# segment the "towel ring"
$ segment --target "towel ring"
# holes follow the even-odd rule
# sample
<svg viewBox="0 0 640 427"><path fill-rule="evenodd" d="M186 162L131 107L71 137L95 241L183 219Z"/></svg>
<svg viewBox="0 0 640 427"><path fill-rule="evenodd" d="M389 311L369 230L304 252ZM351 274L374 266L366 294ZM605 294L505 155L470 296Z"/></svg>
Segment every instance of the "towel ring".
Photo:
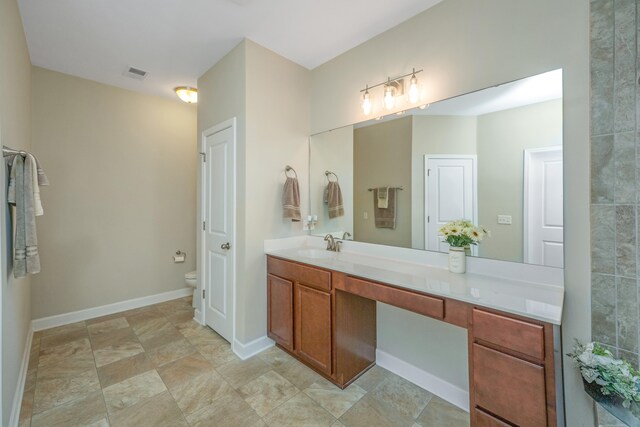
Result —
<svg viewBox="0 0 640 427"><path fill-rule="evenodd" d="M288 165L286 165L285 170L285 176L287 176L289 178L293 178L288 175L288 172L293 172L295 178L297 179L297 173L294 168Z"/></svg>
<svg viewBox="0 0 640 427"><path fill-rule="evenodd" d="M338 182L339 180L338 176L333 172L327 170L326 172L325 170L325 176L326 176L328 181L331 182ZM335 177L335 181L331 181L330 175L333 175Z"/></svg>

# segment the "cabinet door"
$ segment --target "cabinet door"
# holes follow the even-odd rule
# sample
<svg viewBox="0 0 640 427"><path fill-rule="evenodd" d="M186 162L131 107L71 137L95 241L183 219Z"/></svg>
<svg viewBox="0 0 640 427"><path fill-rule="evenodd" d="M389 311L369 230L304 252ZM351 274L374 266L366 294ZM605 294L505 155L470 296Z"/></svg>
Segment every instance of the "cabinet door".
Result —
<svg viewBox="0 0 640 427"><path fill-rule="evenodd" d="M542 427L547 425L546 396L544 368L540 366L485 347L477 344L473 344L473 373L475 404L480 407L520 427Z"/></svg>
<svg viewBox="0 0 640 427"><path fill-rule="evenodd" d="M295 352L298 356L328 375L332 374L331 351L331 294L296 283L295 288Z"/></svg>
<svg viewBox="0 0 640 427"><path fill-rule="evenodd" d="M267 286L268 310L268 336L290 351L293 351L293 283L287 280L269 274Z"/></svg>

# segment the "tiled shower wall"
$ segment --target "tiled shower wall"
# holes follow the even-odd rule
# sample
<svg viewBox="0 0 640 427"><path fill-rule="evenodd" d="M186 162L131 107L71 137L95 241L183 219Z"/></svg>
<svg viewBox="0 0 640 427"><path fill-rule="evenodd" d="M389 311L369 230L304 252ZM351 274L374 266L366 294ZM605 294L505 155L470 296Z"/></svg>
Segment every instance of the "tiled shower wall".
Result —
<svg viewBox="0 0 640 427"><path fill-rule="evenodd" d="M608 345L614 353L638 365L639 346L638 265L638 245L637 230L639 221L640 161L638 157L638 119L640 115L638 83L638 42L640 0L591 0L591 168L592 334L593 340Z"/></svg>

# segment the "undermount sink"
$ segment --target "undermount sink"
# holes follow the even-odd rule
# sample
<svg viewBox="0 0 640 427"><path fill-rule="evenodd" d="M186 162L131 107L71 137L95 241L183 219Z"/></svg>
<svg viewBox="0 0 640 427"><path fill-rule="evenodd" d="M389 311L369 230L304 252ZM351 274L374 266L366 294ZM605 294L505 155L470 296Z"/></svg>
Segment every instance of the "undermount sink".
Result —
<svg viewBox="0 0 640 427"><path fill-rule="evenodd" d="M298 250L298 255L305 258L316 259L328 259L334 257L337 253L329 251L320 249L309 248L307 249L302 249Z"/></svg>

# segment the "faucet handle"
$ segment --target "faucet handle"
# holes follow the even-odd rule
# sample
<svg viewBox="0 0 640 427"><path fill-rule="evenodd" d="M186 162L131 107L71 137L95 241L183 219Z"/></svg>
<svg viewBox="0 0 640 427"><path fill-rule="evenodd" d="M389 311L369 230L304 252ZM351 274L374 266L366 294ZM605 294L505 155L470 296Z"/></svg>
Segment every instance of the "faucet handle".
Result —
<svg viewBox="0 0 640 427"><path fill-rule="evenodd" d="M341 240L336 240L334 244L335 250L335 252L340 252L341 244L344 242Z"/></svg>

